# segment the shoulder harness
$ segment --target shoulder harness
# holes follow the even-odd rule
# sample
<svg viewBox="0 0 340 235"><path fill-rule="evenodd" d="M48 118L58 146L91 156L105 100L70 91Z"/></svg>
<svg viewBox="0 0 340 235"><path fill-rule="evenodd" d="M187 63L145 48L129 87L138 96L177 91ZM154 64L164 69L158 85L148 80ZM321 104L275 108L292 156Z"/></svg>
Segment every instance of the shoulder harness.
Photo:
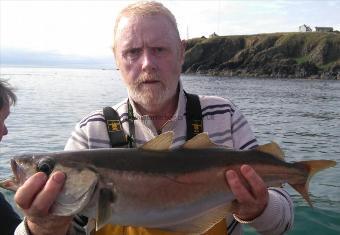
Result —
<svg viewBox="0 0 340 235"><path fill-rule="evenodd" d="M108 133L111 145L111 147L118 148L134 148L136 145L134 139L135 131L134 122L135 118L133 114L133 109L128 99L127 103L128 105L128 115L129 131L130 135L125 134L120 119L118 112L111 107L107 107L103 108L103 112L105 119ZM198 95L194 94L190 94L184 91L187 99L186 106L186 120L187 126L186 141L192 138L196 135L203 132L203 121L200 101Z"/></svg>

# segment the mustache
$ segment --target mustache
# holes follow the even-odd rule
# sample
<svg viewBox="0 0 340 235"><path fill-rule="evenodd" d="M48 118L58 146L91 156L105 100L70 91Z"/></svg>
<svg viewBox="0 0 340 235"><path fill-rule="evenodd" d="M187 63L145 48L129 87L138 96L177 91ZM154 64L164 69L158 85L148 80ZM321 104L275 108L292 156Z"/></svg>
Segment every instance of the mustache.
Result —
<svg viewBox="0 0 340 235"><path fill-rule="evenodd" d="M142 74L138 77L137 82L138 85L145 82L150 81L160 81L160 78L158 74L157 73L147 74L149 73L144 73Z"/></svg>

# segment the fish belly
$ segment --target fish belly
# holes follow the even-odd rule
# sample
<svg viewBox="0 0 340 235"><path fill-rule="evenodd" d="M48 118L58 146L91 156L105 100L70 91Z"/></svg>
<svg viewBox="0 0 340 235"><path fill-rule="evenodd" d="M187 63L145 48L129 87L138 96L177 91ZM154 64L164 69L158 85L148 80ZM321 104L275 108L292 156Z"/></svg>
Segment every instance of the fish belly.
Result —
<svg viewBox="0 0 340 235"><path fill-rule="evenodd" d="M132 174L127 172L112 174L114 188L113 190L115 199L112 205L112 211L111 224L128 225L156 228L169 227L192 219L201 216L208 211L225 204L228 204L234 197L226 185L224 171L216 169L211 169L207 171L176 175L170 175Z"/></svg>

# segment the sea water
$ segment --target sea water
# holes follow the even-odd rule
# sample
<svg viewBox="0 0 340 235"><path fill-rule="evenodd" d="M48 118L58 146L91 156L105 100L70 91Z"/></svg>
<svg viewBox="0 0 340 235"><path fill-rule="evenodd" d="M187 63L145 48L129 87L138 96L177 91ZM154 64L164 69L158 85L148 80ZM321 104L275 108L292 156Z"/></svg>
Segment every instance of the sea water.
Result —
<svg viewBox="0 0 340 235"><path fill-rule="evenodd" d="M249 121L261 145L270 141L276 141L284 150L287 161L295 161L317 159L333 159L340 163L340 81L322 80L246 78L230 78L182 75L182 79L185 89L189 92L206 95L215 95L231 99L239 108ZM0 78L8 80L16 89L18 101L6 123L9 130L9 135L5 136L0 144L0 179L11 175L9 161L11 156L26 152L45 152L62 150L76 123L84 116L90 112L121 101L127 94L118 72L113 70L62 69L54 68L2 68L0 70ZM287 186L295 204L295 228L288 234L340 234L340 164L335 167L325 170L314 176L310 184L310 196L315 208L310 208L298 193ZM7 191L1 190L13 205L13 195ZM246 227L246 234L256 234L250 227Z"/></svg>

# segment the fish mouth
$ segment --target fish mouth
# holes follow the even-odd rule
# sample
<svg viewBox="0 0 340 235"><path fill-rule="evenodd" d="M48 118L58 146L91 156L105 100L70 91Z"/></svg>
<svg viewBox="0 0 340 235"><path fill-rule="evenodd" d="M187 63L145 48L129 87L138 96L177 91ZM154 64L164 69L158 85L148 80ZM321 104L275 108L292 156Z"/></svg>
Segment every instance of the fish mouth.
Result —
<svg viewBox="0 0 340 235"><path fill-rule="evenodd" d="M19 184L20 180L20 175L24 173L23 172L15 160L11 159L11 165L12 171L14 176L13 177L14 183Z"/></svg>
<svg viewBox="0 0 340 235"><path fill-rule="evenodd" d="M18 165L15 160L11 160L11 165L12 171L14 175L7 179L1 180L0 181L0 187L11 191L16 192L19 186L20 178L20 173L21 171Z"/></svg>

